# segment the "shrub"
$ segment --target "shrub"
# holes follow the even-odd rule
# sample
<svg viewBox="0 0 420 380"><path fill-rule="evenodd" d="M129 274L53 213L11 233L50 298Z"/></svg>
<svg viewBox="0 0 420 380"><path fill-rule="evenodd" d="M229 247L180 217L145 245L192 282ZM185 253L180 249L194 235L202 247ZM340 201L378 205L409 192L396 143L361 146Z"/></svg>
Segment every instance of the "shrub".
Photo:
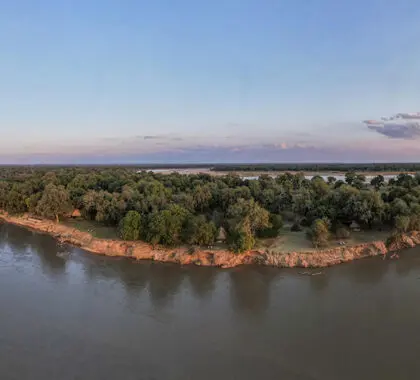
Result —
<svg viewBox="0 0 420 380"><path fill-rule="evenodd" d="M294 232L298 232L302 231L302 225L301 227L300 223L296 222L291 226L291 231Z"/></svg>
<svg viewBox="0 0 420 380"><path fill-rule="evenodd" d="M397 215L395 219L395 227L398 232L407 232L410 228L410 218L409 216L401 215Z"/></svg>
<svg viewBox="0 0 420 380"><path fill-rule="evenodd" d="M336 231L336 237L339 239L348 239L350 236L350 230L345 227L338 227Z"/></svg>

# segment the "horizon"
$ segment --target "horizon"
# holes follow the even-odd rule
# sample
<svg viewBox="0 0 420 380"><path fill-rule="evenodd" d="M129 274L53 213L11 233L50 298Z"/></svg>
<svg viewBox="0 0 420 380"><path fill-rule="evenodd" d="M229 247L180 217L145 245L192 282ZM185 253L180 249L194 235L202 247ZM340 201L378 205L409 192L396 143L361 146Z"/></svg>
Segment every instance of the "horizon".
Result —
<svg viewBox="0 0 420 380"><path fill-rule="evenodd" d="M420 34L420 4L414 0L403 0L401 4L357 0L347 4L324 0L311 4L304 1L280 3L276 1L232 0L200 4L192 0L182 0L176 4L169 2L128 1L123 4L96 0L66 2L17 0L0 4L0 41L2 48L0 67L0 125L4 131L0 146L0 164L7 165L125 165L227 163L360 163L416 162L420 160L420 120L416 112L420 111L420 52L415 48ZM390 115L405 115L401 120Z"/></svg>

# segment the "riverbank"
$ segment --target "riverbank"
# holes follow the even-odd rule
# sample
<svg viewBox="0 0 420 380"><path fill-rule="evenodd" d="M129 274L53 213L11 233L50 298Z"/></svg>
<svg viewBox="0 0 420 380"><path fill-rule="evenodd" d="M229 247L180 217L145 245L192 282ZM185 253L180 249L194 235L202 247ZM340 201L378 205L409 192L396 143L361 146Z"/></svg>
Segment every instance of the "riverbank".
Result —
<svg viewBox="0 0 420 380"><path fill-rule="evenodd" d="M201 249L192 249L188 247L175 248L171 249L151 245L147 243L139 241L132 242L119 240L97 238L88 232L84 232L68 226L47 220L33 218L28 215L18 216L11 216L6 213L0 213L0 218L6 222L51 235L61 242L77 246L92 253L117 257L125 257L137 260L151 260L159 262L177 263L183 265L193 264L204 266L214 266L226 268L252 264L279 267L290 267L317 268L330 266L363 258L381 255L386 258L387 253L420 245L420 231L405 234L396 242L387 247L384 241L377 241L349 246L343 246L322 250L307 252L299 252L275 253L262 250L254 250L244 253L238 254L225 250Z"/></svg>

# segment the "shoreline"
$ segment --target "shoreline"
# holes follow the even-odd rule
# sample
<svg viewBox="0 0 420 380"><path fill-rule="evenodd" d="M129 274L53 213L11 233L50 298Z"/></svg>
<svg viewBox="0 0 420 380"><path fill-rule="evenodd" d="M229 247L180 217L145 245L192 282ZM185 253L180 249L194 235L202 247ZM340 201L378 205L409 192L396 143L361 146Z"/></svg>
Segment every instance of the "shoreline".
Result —
<svg viewBox="0 0 420 380"><path fill-rule="evenodd" d="M43 219L35 219L26 214L22 216L10 216L6 213L0 211L0 219L9 223L39 232L49 234L61 242L79 247L91 253L114 257L124 257L139 260L150 260L165 263L173 263L184 265L211 266L225 268L230 268L242 265L257 265L288 268L322 268L368 257L381 256L385 258L388 253L420 245L420 230L403 234L400 241L387 247L384 241L375 241L349 246L343 246L308 252L302 252L272 253L260 250L253 250L244 253L238 254L225 250L197 249L192 252L188 247L174 248L155 247L142 241L127 241L96 238L89 233L58 223Z"/></svg>

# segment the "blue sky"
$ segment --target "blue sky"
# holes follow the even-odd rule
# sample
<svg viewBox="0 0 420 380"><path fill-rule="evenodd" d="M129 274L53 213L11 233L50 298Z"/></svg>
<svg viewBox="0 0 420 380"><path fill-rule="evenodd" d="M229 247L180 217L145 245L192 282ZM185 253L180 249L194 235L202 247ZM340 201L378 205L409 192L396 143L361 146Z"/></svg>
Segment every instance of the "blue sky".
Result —
<svg viewBox="0 0 420 380"><path fill-rule="evenodd" d="M374 0L333 1L329 0L222 0L204 1L182 0L101 0L68 1L38 0L0 0L0 126L3 132L0 144L0 162L80 162L225 161L361 161L418 160L420 156L419 140L391 138L366 128L360 121L401 112L420 112L420 2L413 0L392 1Z"/></svg>

